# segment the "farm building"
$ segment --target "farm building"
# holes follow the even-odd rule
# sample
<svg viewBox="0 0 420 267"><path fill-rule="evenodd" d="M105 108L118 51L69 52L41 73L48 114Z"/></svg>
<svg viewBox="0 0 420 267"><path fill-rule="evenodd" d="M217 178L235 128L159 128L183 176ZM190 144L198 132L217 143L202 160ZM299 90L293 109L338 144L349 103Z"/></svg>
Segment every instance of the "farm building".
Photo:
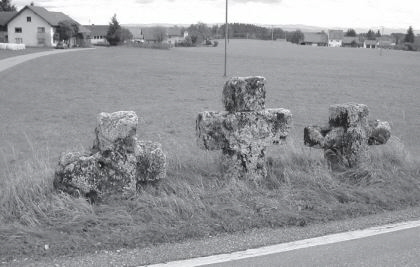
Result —
<svg viewBox="0 0 420 267"><path fill-rule="evenodd" d="M157 27L143 28L142 30L143 38L144 42L149 43L167 43L171 45L175 45L177 43L184 41L187 36L188 36L188 32L182 32L182 28L178 27L173 27L167 28L161 27Z"/></svg>
<svg viewBox="0 0 420 267"><path fill-rule="evenodd" d="M420 37L419 35L415 37L414 42L414 48L418 51L420 51Z"/></svg>
<svg viewBox="0 0 420 267"><path fill-rule="evenodd" d="M167 29L167 35L168 37L167 42L170 44L174 45L177 43L183 42L188 35L188 33L186 30L183 34L182 31L182 29L178 27L172 27Z"/></svg>
<svg viewBox="0 0 420 267"><path fill-rule="evenodd" d="M165 42L168 40L168 36L167 31L165 28L161 27L152 27L148 28L143 28L142 30L144 41L147 43L160 43Z"/></svg>
<svg viewBox="0 0 420 267"><path fill-rule="evenodd" d="M328 38L327 34L323 32L319 33L316 33L307 32L303 33L304 37L302 41L299 43L302 45L321 46L327 46L328 44Z"/></svg>
<svg viewBox="0 0 420 267"><path fill-rule="evenodd" d="M8 37L7 24L9 20L17 14L17 12L0 12L0 43L7 43L8 41Z"/></svg>
<svg viewBox="0 0 420 267"><path fill-rule="evenodd" d="M383 48L389 48L387 49L394 47L396 45L396 41L390 36L382 36L377 38L378 43L378 47Z"/></svg>
<svg viewBox="0 0 420 267"><path fill-rule="evenodd" d="M344 34L343 30L328 30L328 46L331 47L341 47L343 42Z"/></svg>
<svg viewBox="0 0 420 267"><path fill-rule="evenodd" d="M8 38L9 42L18 43L22 43L28 46L45 46L49 47L54 46L59 42L59 37L56 32L60 22L65 21L70 21L76 23L79 27L78 38L72 38L69 42L69 46L83 45L87 40L90 33L88 29L85 28L65 14L60 12L51 12L42 7L29 5L23 8L8 21Z"/></svg>
<svg viewBox="0 0 420 267"><path fill-rule="evenodd" d="M109 27L108 25L85 25L84 27L90 30L90 41L92 45L108 45L108 41L106 39L107 32Z"/></svg>
<svg viewBox="0 0 420 267"><path fill-rule="evenodd" d="M365 40L364 43L363 47L366 48L377 48L378 44L378 41L376 40Z"/></svg>
<svg viewBox="0 0 420 267"><path fill-rule="evenodd" d="M343 37L342 46L345 47L361 47L362 45L362 41L361 43L359 37L355 36L345 36Z"/></svg>
<svg viewBox="0 0 420 267"><path fill-rule="evenodd" d="M140 42L144 40L143 33L142 29L140 27L136 26L125 26L124 28L128 29L131 33L133 36L133 41L138 42Z"/></svg>

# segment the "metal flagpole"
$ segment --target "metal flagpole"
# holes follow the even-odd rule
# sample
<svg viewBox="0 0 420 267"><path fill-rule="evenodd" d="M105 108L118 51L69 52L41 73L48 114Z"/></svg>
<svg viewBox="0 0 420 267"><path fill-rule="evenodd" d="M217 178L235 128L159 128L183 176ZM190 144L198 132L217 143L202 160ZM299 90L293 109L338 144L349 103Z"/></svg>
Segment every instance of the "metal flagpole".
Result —
<svg viewBox="0 0 420 267"><path fill-rule="evenodd" d="M228 0L226 0L226 14L225 31L225 53L224 70L224 77L228 76L227 75L227 47L228 31Z"/></svg>

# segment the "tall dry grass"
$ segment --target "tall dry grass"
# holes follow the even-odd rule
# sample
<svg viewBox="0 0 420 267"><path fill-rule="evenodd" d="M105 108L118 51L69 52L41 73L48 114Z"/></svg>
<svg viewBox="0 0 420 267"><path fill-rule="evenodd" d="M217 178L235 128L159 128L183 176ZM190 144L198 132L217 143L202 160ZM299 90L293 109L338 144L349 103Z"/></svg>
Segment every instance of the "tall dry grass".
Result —
<svg viewBox="0 0 420 267"><path fill-rule="evenodd" d="M331 173L320 151L307 148L292 143L270 150L268 159L269 173L268 178L260 182L249 182L237 179L223 180L221 174L218 153L192 150L190 154L180 154L186 150L175 146L169 155L168 178L157 184L144 186L137 195L125 200L117 199L92 206L86 200L73 198L53 190L52 183L54 169L46 154L38 155L24 165L2 170L0 184L0 260L23 255L52 256L126 247L144 247L152 244L198 238L228 232L245 231L252 228L293 226L304 226L311 223L342 219L418 205L420 201L420 168L417 162L408 155L398 139L392 138L387 146L372 149L372 164L368 170L355 170L339 173Z"/></svg>

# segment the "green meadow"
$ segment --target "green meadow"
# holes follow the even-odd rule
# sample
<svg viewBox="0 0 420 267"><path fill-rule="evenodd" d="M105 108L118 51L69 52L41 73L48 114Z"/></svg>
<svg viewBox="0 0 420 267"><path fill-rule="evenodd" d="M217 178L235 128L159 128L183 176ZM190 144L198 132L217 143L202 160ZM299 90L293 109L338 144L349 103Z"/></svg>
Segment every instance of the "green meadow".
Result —
<svg viewBox="0 0 420 267"><path fill-rule="evenodd" d="M220 233L244 231L254 228L300 226L415 206L420 203L420 168L418 162L420 155L420 74L420 53L386 50L344 48L307 47L268 41L230 40L228 52L228 76L266 76L267 108L281 107L292 110L294 123L286 145L269 148L269 178L258 184L237 180L223 181L220 173L218 151L210 152L198 149L195 138L195 119L198 112L206 110L223 111L221 99L223 84L229 78L223 77L224 43L215 48L176 48L169 50L159 50L117 47L53 55L30 61L0 73L0 248L0 259L9 260L16 256L53 256L107 249L146 247L154 244L199 238ZM53 191L52 182L55 165L61 152L88 149L92 144L97 113L113 111L134 110L140 118L137 134L140 138L161 142L168 159L168 178L156 185L145 186L134 198L91 206L83 199L75 199ZM364 103L370 107L370 119L379 119L391 122L393 135L388 144L372 148L372 165L369 171L352 170L344 173L330 173L321 151L303 146L303 126L327 124L329 105L346 102ZM42 248L47 242L51 248L47 251Z"/></svg>

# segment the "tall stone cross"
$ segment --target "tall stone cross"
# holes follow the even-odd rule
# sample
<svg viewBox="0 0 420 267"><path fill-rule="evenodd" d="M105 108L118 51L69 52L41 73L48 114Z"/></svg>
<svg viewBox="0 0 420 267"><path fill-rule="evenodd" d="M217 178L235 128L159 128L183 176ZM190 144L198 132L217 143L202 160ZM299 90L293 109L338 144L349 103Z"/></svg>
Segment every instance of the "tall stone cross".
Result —
<svg viewBox="0 0 420 267"><path fill-rule="evenodd" d="M261 77L239 77L233 78L226 82L223 91L223 101L226 111L222 112L218 112L206 111L199 113L196 122L196 132L198 139L199 146L204 149L211 150L222 150L222 163L225 177L236 177L254 180L258 180L266 177L267 173L265 158L266 147L272 144L279 144L287 137L292 119L292 115L289 110L280 108L274 109L265 109L265 78Z"/></svg>
<svg viewBox="0 0 420 267"><path fill-rule="evenodd" d="M330 163L332 168L336 170L343 167L348 168L355 168L365 166L369 164L369 154L368 145L376 145L385 144L391 136L390 123L377 120L375 121L368 121L369 110L367 106L362 104L348 103L346 104L338 104L330 106L329 111L329 125L325 127L313 126L304 128L304 142L307 146L324 149L324 155Z"/></svg>

